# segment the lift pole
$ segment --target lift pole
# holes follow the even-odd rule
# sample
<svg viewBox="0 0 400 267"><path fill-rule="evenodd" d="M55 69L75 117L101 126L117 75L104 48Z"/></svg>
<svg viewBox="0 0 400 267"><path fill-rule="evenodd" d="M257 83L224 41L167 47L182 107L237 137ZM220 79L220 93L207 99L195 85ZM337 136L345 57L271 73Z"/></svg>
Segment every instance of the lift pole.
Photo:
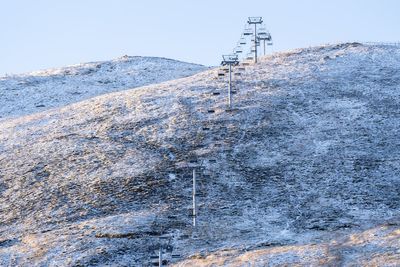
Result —
<svg viewBox="0 0 400 267"><path fill-rule="evenodd" d="M255 28L254 33L254 37L255 55L254 62L257 63L257 24L262 24L263 20L262 21L262 17L249 17L248 20L248 24L254 24L254 28Z"/></svg>
<svg viewBox="0 0 400 267"><path fill-rule="evenodd" d="M255 29L254 32L254 38L255 54L255 63L257 63L257 24L254 24Z"/></svg>
<svg viewBox="0 0 400 267"><path fill-rule="evenodd" d="M234 54L230 55L223 55L223 60L221 63L222 66L229 66L229 75L228 94L228 101L227 99L228 104L228 108L229 110L232 109L232 66L236 66L239 64L238 55Z"/></svg>
<svg viewBox="0 0 400 267"><path fill-rule="evenodd" d="M193 169L193 188L192 192L193 204L193 208L192 206L193 212L192 214L193 218L193 225L195 228L196 224L196 218L197 214L196 209L196 171L197 170Z"/></svg>
<svg viewBox="0 0 400 267"><path fill-rule="evenodd" d="M264 56L266 55L266 43L265 45L266 41L264 38L263 42Z"/></svg>
<svg viewBox="0 0 400 267"><path fill-rule="evenodd" d="M162 250L160 246L159 252L159 256L158 254L159 258L159 267L163 266L162 265Z"/></svg>
<svg viewBox="0 0 400 267"><path fill-rule="evenodd" d="M232 105L231 104L232 100L231 91L232 75L231 73L232 71L232 66L233 65L229 64L229 80L228 95L228 105L229 109L230 109Z"/></svg>
<svg viewBox="0 0 400 267"><path fill-rule="evenodd" d="M272 41L272 38L269 32L262 32L260 33L259 34L258 39L261 41L263 41L264 55L266 55L266 43L267 41L270 42Z"/></svg>

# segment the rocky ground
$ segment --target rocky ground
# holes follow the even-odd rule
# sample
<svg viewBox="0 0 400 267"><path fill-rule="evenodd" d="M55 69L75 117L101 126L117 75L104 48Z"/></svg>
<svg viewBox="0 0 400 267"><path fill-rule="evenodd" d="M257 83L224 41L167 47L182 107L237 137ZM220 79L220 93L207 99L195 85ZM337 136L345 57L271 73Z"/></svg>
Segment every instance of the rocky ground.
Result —
<svg viewBox="0 0 400 267"><path fill-rule="evenodd" d="M164 263L180 266L208 265L265 266L287 265L318 266L399 265L400 141L398 130L400 125L400 49L392 46L368 46L354 43L301 49L265 57L258 64L246 66L241 75L234 75L234 110L226 110L226 79L217 75L218 69L206 71L187 78L105 95L57 109L0 122L0 265L43 266L152 266L161 246ZM192 204L192 169L197 173L197 190L198 214L195 228L190 215Z"/></svg>

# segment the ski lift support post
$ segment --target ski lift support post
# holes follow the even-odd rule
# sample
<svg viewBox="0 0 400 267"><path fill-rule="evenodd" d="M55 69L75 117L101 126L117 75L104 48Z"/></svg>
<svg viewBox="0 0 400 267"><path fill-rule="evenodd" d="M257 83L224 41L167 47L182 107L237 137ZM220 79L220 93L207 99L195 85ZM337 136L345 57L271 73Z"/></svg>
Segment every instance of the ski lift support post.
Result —
<svg viewBox="0 0 400 267"><path fill-rule="evenodd" d="M229 77L228 96L228 108L231 109L232 107L231 87L232 79L232 66L236 66L239 64L238 55L233 54L230 55L223 55L223 60L221 63L222 66L224 66L228 65L229 67Z"/></svg>
<svg viewBox="0 0 400 267"><path fill-rule="evenodd" d="M261 41L263 41L264 55L266 55L266 41L268 41L268 42L272 41L272 38L269 32L265 31L267 32L260 32L258 35L258 39Z"/></svg>
<svg viewBox="0 0 400 267"><path fill-rule="evenodd" d="M255 31L254 32L254 40L255 52L254 62L257 63L257 24L262 24L263 22L263 21L262 17L249 17L248 20L248 24L254 24Z"/></svg>

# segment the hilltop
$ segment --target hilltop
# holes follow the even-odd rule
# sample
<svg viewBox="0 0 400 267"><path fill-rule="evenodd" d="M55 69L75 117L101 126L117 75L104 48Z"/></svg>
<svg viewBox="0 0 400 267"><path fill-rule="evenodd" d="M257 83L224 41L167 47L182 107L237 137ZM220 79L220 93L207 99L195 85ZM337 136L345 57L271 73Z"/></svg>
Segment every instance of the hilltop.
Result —
<svg viewBox="0 0 400 267"><path fill-rule="evenodd" d="M0 119L21 116L64 106L100 95L119 91L180 78L189 76L207 69L205 66L163 58L153 57L124 56L115 60L98 62L84 63L62 68L44 70L30 73L0 77Z"/></svg>

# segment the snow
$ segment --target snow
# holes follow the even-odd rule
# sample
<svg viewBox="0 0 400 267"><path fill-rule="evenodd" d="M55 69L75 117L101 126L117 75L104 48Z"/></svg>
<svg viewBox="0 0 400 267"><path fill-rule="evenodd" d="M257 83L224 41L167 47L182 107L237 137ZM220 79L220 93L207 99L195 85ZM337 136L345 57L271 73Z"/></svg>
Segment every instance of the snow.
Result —
<svg viewBox="0 0 400 267"><path fill-rule="evenodd" d="M373 228L342 236L326 242L294 245L276 246L267 246L264 248L258 248L250 251L234 249L217 251L205 256L195 256L172 265L181 267L188 266L277 266L285 265L293 266L397 266L400 261L400 233L399 224L395 225L388 223Z"/></svg>
<svg viewBox="0 0 400 267"><path fill-rule="evenodd" d="M25 74L0 77L0 119L19 116L29 114L63 106L106 93L115 92L174 79L190 76L207 68L201 65L182 62L165 58L147 57L137 57L123 56L123 57L110 61L87 63L80 64L62 68L39 71Z"/></svg>
<svg viewBox="0 0 400 267"><path fill-rule="evenodd" d="M191 266L211 263L241 266L251 262L281 264L309 263L339 265L352 262L365 263L373 250L377 264L384 259L397 260L385 254L399 251L398 224L390 225L391 233L381 232L388 220L398 221L400 214L399 116L400 52L396 47L341 44L294 50L262 58L258 64L248 66L241 79L235 81L234 110L226 111L226 80L217 78L217 69L208 70L186 78L103 95L62 107L21 117L5 119L0 122L0 236L0 265L87 265L143 266L150 263L150 257L159 246L167 242L183 257L174 261ZM197 226L193 228L190 216L192 168L198 169L198 209ZM382 247L367 246L368 228L383 236ZM348 247L355 247L354 258L346 258ZM360 245L346 241L348 237L362 240ZM333 241L345 244L336 246Z"/></svg>

